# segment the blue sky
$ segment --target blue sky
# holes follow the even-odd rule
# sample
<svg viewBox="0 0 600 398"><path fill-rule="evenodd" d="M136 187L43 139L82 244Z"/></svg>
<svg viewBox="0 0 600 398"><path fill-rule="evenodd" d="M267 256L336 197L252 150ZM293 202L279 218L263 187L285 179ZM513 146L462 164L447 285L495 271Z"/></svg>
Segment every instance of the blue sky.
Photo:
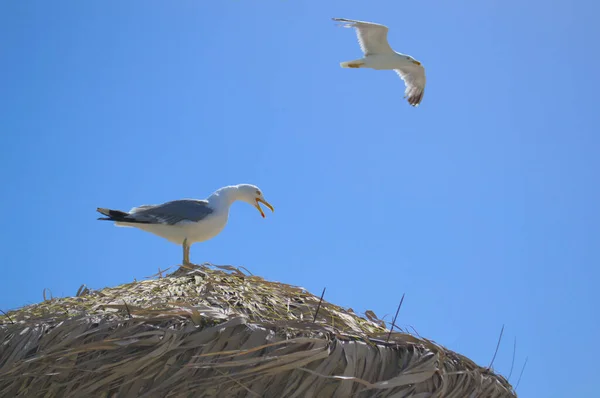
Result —
<svg viewBox="0 0 600 398"><path fill-rule="evenodd" d="M600 30L592 19L600 7L592 1L433 1L429 2L367 1L224 1L3 2L0 6L0 165L4 234L1 244L3 274L0 283L0 309L5 310L40 301L45 287L56 296L74 295L82 282L96 289L146 277L181 261L181 247L139 230L118 228L96 220L98 206L122 209L186 197L204 198L222 185L256 183L277 210L263 219L250 205L235 203L228 225L218 238L192 246L191 261L243 266L268 279L299 285L318 295L326 285L328 302L391 318L403 292L407 295L397 322L486 366L491 360L502 324L507 325L494 368L508 376L512 357L512 338L517 337L516 365L510 382L515 383L526 355L530 358L518 390L520 397L585 397L596 391L599 324L597 295L600 231L598 171L600 167L597 102L599 59L596 49ZM337 28L330 17L354 18L387 24L391 46L416 58L426 66L428 83L422 105L415 110L404 101L402 81L393 72L341 69L338 63L361 57L353 30Z"/></svg>

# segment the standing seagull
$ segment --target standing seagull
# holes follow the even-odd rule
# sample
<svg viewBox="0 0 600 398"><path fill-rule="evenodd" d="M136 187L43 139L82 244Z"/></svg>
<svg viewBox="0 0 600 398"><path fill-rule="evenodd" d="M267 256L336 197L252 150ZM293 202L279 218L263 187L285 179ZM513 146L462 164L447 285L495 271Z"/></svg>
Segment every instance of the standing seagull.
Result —
<svg viewBox="0 0 600 398"><path fill-rule="evenodd" d="M331 18L335 21L344 22L343 26L349 28L356 28L360 46L364 54L364 58L351 61L343 62L340 64L342 68L369 68L377 70L394 70L404 80L406 87L404 98L407 98L408 103L413 106L418 106L422 100L426 82L425 71L421 63L410 56L394 51L388 43L387 38L388 28L384 25L368 22L338 18Z"/></svg>
<svg viewBox="0 0 600 398"><path fill-rule="evenodd" d="M225 226L228 220L230 206L236 201L244 201L256 207L264 219L265 215L258 203L263 203L273 212L274 208L264 198L262 193L258 187L248 184L222 187L216 191L205 200L185 199L172 201L157 205L144 205L133 208L128 212L103 208L97 208L98 212L106 216L98 220L115 221L115 226L130 227L135 227L154 234L166 239L183 247L183 265L190 265L189 255L190 247L193 243L209 240L219 234Z"/></svg>

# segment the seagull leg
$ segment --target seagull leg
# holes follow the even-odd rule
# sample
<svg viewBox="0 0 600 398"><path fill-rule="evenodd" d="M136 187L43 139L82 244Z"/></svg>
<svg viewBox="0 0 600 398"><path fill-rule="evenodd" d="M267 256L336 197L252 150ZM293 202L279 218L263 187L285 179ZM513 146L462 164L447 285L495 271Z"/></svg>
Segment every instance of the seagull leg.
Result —
<svg viewBox="0 0 600 398"><path fill-rule="evenodd" d="M343 68L359 68L363 67L366 63L365 63L364 59L359 59L357 60L341 62L340 65Z"/></svg>
<svg viewBox="0 0 600 398"><path fill-rule="evenodd" d="M190 265L189 255L190 247L187 242L187 237L183 242L183 265Z"/></svg>
<svg viewBox="0 0 600 398"><path fill-rule="evenodd" d="M189 245L187 245L186 248L186 253L187 263L188 265L192 265L191 261L190 260L190 250L191 246Z"/></svg>

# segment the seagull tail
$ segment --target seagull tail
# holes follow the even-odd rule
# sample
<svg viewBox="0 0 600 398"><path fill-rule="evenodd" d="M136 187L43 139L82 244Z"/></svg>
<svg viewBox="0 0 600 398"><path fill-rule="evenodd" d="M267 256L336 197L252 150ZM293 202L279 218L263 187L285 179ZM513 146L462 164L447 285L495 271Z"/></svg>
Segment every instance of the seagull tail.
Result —
<svg viewBox="0 0 600 398"><path fill-rule="evenodd" d="M114 210L105 208L97 208L97 211L108 217L101 217L97 220L103 220L119 222L134 223L149 223L146 221L141 221L136 219L131 215L129 213L118 210Z"/></svg>

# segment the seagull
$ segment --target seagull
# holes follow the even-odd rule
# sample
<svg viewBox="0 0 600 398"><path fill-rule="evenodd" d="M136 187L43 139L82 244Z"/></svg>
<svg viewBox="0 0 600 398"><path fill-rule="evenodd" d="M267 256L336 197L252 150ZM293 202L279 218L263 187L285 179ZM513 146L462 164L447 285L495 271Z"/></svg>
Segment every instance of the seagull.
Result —
<svg viewBox="0 0 600 398"><path fill-rule="evenodd" d="M262 203L273 212L275 208L264 199L263 194L257 186L249 184L240 184L220 188L210 195L206 200L188 199L176 200L157 205L144 205L132 208L129 212L104 208L97 208L97 211L106 217L97 218L101 220L114 221L116 226L123 227L134 227L149 232L166 239L183 247L183 265L192 265L189 259L190 246L194 243L208 240L219 234L225 226L228 220L230 206L236 201L243 201L257 208L264 219L265 215L259 203Z"/></svg>
<svg viewBox="0 0 600 398"><path fill-rule="evenodd" d="M359 43L365 58L340 63L341 68L369 68L377 70L394 70L406 84L405 97L409 104L416 108L421 102L423 97L426 80L424 68L419 61L408 55L396 52L390 46L387 40L388 27L383 25L369 22L339 18L332 18L334 21L343 22L342 26L348 28L356 28Z"/></svg>

